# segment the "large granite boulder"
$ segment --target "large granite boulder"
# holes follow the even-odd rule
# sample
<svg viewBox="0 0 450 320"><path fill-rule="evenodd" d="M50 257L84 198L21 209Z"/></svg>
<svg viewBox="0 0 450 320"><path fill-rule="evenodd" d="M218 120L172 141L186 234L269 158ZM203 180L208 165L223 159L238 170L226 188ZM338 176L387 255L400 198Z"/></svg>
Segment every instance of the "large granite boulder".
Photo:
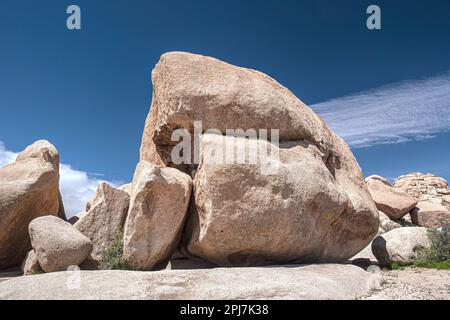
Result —
<svg viewBox="0 0 450 320"><path fill-rule="evenodd" d="M377 231L378 219L371 211L364 212L356 211L351 197L336 180L323 161L321 152L316 146L301 141L297 142L282 143L279 147L263 141L253 141L243 138L232 138L219 135L207 134L202 137L202 160L194 179L195 210L190 216L184 237L184 249L188 254L222 266L246 266L294 262L302 263L311 262L328 262L345 261L370 243ZM228 164L216 158L223 145L231 141L239 148L247 145L249 149L256 144L263 145L269 152L266 159L256 164ZM278 168L266 168L262 163L276 163Z"/></svg>
<svg viewBox="0 0 450 320"><path fill-rule="evenodd" d="M173 168L162 168L156 167L146 161L141 161L136 168L131 189L131 195L130 206L125 226L124 243L124 256L129 265L134 269L141 270L152 270L165 268L176 249L179 243L186 218L192 187L192 180L188 175Z"/></svg>
<svg viewBox="0 0 450 320"><path fill-rule="evenodd" d="M15 162L0 169L0 269L5 269L11 267L20 266L31 247L28 231L28 225L34 219L44 215L62 215L62 203L59 193L59 155L55 147L47 141L40 140L31 145L18 155Z"/></svg>
<svg viewBox="0 0 450 320"><path fill-rule="evenodd" d="M366 247L377 233L379 222L376 207L368 191L358 164L346 143L332 132L319 116L279 83L263 73L230 65L213 58L181 52L172 52L162 56L152 75L154 89L152 106L145 127L141 149L141 158L159 166L175 167L195 177L195 197L189 219L189 226L183 241L183 247L187 253L221 265L252 265L274 262L281 263L291 261L344 261ZM179 141L171 141L175 129L183 129L195 138L200 134L212 129L222 136L229 130L279 130L279 139L284 146L279 149L283 159L281 171L271 177L257 172L264 164L253 166L211 166L204 161L205 155L194 147L191 157L194 162L175 163L172 156L173 148ZM196 159L204 159L197 169ZM201 130L194 123L201 122ZM199 147L194 138L193 146Z"/></svg>
<svg viewBox="0 0 450 320"><path fill-rule="evenodd" d="M91 241L80 232L71 224L55 216L45 216L33 220L29 225L29 230L32 246L37 257L39 264L45 272L65 271L69 266L78 266L86 260L90 254L93 248Z"/></svg>
<svg viewBox="0 0 450 320"><path fill-rule="evenodd" d="M106 250L110 248L117 239L123 229L129 206L130 198L128 193L112 187L106 183L100 183L97 189L95 196L88 202L86 214L82 215L74 225L80 232L90 239L93 244L93 250L91 254L92 258L97 261L101 260Z"/></svg>

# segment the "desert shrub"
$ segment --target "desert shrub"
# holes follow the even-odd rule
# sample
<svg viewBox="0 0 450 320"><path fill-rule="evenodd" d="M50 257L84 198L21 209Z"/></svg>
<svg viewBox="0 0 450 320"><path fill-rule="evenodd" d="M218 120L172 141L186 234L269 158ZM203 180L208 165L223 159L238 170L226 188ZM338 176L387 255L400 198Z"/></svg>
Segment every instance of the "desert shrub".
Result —
<svg viewBox="0 0 450 320"><path fill-rule="evenodd" d="M104 270L130 270L130 268L123 256L123 234L121 231L117 236L113 244L105 251L99 264L99 269Z"/></svg>
<svg viewBox="0 0 450 320"><path fill-rule="evenodd" d="M414 266L419 267L427 268L444 269L450 269L450 233L448 230L442 231L436 231L432 230L428 234L431 244L430 248L423 249L419 251L417 257L414 262Z"/></svg>

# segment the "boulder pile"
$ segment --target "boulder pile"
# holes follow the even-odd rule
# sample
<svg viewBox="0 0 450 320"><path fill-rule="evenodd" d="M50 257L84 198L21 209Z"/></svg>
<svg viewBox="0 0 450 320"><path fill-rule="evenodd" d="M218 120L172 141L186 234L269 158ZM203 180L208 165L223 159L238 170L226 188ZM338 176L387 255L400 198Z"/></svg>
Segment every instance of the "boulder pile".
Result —
<svg viewBox="0 0 450 320"><path fill-rule="evenodd" d="M397 178L392 186L385 178L378 176L371 176L366 179L366 183L379 211L380 225L378 235L371 244L351 259L354 264L365 267L376 264L386 267L393 263L406 264L413 262L419 250L430 246L428 235L428 230L445 230L450 227L450 205L446 198L450 191L446 180L431 174L412 173Z"/></svg>
<svg viewBox="0 0 450 320"><path fill-rule="evenodd" d="M409 252L426 245L426 228L404 228L419 225L430 227L446 226L446 214L439 213L436 219L427 218L434 210L422 209L432 202L448 208L448 184L442 178L413 175L399 178L393 186L383 177L372 176L365 181L360 168L349 147L315 113L283 86L263 73L231 65L213 58L181 52L172 52L162 56L152 75L154 89L152 106L145 125L141 149L141 160L137 166L131 183L116 188L104 183L100 184L94 197L87 203L85 211L66 222L58 186L59 174L59 154L47 141L38 141L19 155L16 162L0 170L0 269L22 264L24 274L61 271L73 266L95 268L118 240L123 252L122 257L131 269L145 271L166 269L171 259L186 258L204 265L227 267L258 266L273 264L343 263L365 248L383 265L411 256ZM179 153L177 147L180 141L172 137L180 130L186 134L182 142L193 151ZM250 155L250 150L258 150L256 161L237 161L236 155ZM174 160L174 149L184 159L181 163ZM271 139L264 138L264 130L271 132ZM260 133L258 138L246 136L251 132Z"/></svg>
<svg viewBox="0 0 450 320"><path fill-rule="evenodd" d="M433 228L450 227L450 190L448 187L448 182L444 179L431 174L412 173L407 175L402 176L396 179L394 186L399 189L403 190L415 198L418 202L415 209L411 213L411 219L417 225L429 228Z"/></svg>

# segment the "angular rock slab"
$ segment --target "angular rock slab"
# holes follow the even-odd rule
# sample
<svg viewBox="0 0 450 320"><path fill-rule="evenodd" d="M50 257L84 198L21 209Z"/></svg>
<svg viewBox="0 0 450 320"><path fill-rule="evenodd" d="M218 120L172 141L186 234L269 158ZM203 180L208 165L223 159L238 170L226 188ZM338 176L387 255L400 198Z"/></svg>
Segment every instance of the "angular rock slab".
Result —
<svg viewBox="0 0 450 320"><path fill-rule="evenodd" d="M378 179L368 179L367 183L369 191L378 209L386 214L390 219L397 220L403 217L411 211L417 205L417 200L404 191L393 187Z"/></svg>
<svg viewBox="0 0 450 320"><path fill-rule="evenodd" d="M221 266L254 266L278 263L344 262L367 246L377 233L379 223L377 213L372 211L373 202L367 200L364 188L358 189L360 193L352 192L339 183L324 163L323 154L313 144L301 141L284 143L279 148L265 141L258 141L211 134L205 134L202 139L202 159L194 180L195 211L191 212L184 235L183 248L188 254ZM229 164L224 161L220 151L225 144L244 150L261 148L270 151L255 163Z"/></svg>
<svg viewBox="0 0 450 320"><path fill-rule="evenodd" d="M122 232L129 206L130 198L127 192L116 189L106 183L102 183L98 186L96 194L92 200L90 200L87 206L88 211L83 215L80 218L74 225L80 232L90 239L93 244L93 250L91 255L94 260L100 261L103 255L116 240L120 232Z"/></svg>
<svg viewBox="0 0 450 320"><path fill-rule="evenodd" d="M372 252L382 267L389 266L393 263L411 263L417 255L418 250L430 247L430 241L428 237L428 229L419 227L407 227L405 228L396 229L375 238L372 244Z"/></svg>
<svg viewBox="0 0 450 320"><path fill-rule="evenodd" d="M29 230L32 246L37 256L38 261L42 268L46 273L66 270L70 266L78 266L87 259L93 248L91 241L69 223L57 217L51 216L47 216L34 219L29 226Z"/></svg>
<svg viewBox="0 0 450 320"><path fill-rule="evenodd" d="M131 189L131 197L129 211L125 226L124 241L124 258L133 269L144 270L162 269L166 266L178 246L185 221L192 190L192 179L187 175L176 169L156 167L146 161L141 161L136 169Z"/></svg>
<svg viewBox="0 0 450 320"><path fill-rule="evenodd" d="M356 299L380 287L380 275L369 273L355 266L349 265L320 265L298 266L289 266L258 268L238 268L195 270L180 270L153 272L107 271L81 272L81 287L77 290L70 290L66 285L68 278L73 275L69 272L65 272L17 278L0 284L0 299L16 300L20 299L29 300L94 300L168 300L172 299L187 300L255 300L259 299L278 300L311 300L315 299L332 300L347 300Z"/></svg>
<svg viewBox="0 0 450 320"><path fill-rule="evenodd" d="M31 145L18 155L15 162L0 169L0 270L11 267L20 266L31 246L28 230L28 225L32 220L41 216L52 214L56 216L63 211L60 207L59 186L59 155L55 147L47 141L41 140Z"/></svg>

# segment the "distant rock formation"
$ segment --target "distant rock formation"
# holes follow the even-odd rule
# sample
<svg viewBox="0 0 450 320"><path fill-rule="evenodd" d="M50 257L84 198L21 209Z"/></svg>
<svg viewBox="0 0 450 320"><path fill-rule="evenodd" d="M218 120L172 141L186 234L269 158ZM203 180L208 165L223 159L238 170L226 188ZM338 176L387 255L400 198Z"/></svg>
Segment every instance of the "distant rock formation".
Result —
<svg viewBox="0 0 450 320"><path fill-rule="evenodd" d="M418 200L415 210L411 214L411 218L414 223L420 226L431 228L435 228L450 227L450 190L448 187L448 182L443 178L431 174L411 173L397 178L394 184L395 187L405 191Z"/></svg>

